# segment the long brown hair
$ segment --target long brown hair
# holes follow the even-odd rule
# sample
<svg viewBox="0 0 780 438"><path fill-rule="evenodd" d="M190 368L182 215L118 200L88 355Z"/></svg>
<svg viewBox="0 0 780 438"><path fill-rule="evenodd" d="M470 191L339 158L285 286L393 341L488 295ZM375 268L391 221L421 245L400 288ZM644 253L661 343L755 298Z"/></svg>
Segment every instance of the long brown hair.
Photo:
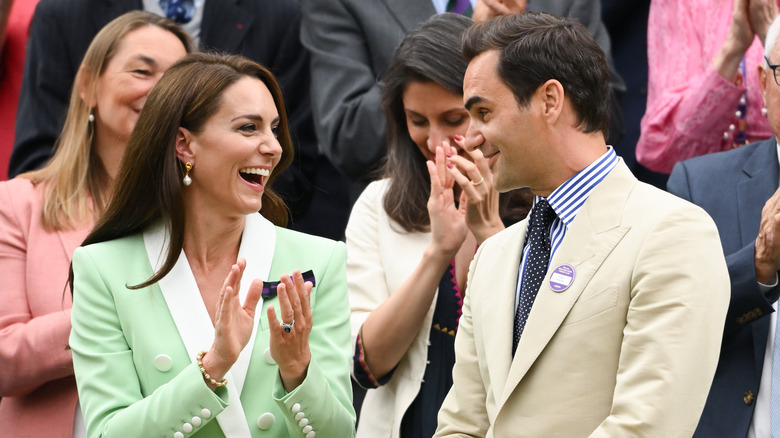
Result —
<svg viewBox="0 0 780 438"><path fill-rule="evenodd" d="M430 230L430 221L427 208L427 202L430 195L430 180L425 158L409 135L403 103L403 93L410 82L421 82L434 83L459 96L463 93L463 80L467 65L461 54L461 37L474 22L470 19L459 14L445 13L435 15L407 34L397 49L384 76L381 96L387 122L388 154L382 170L382 176L389 179L389 187L384 197L383 206L389 217L396 222L408 232L425 232ZM533 198L529 190L517 190L500 195L500 214L506 225L520 220L527 215Z"/></svg>
<svg viewBox="0 0 780 438"><path fill-rule="evenodd" d="M115 192L104 214L81 246L115 239L140 232L157 220L162 219L170 234L169 244L163 265L150 279L138 285L128 287L135 289L154 284L170 272L181 253L186 222L182 184L184 173L182 164L176 156L175 143L179 126L197 134L220 106L222 94L228 87L245 77L253 77L262 81L269 89L280 117L278 140L282 148L281 159L271 174L263 198L261 213L276 225L286 226L288 211L283 201L272 189L273 181L293 160L293 149L281 89L271 72L262 66L242 56L212 53L195 53L182 58L169 69L150 93L131 136L118 173Z"/></svg>
<svg viewBox="0 0 780 438"><path fill-rule="evenodd" d="M146 26L156 26L173 34L181 41L188 54L193 46L191 38L171 20L146 11L132 11L118 17L102 28L93 39L84 57L74 82L66 118L52 158L43 168L20 175L36 184L45 183L42 213L42 222L48 230L62 230L82 223L87 219L99 217L105 208L107 201L104 191L107 175L93 147L93 130L88 118L92 108L79 96L82 89L89 90L94 94L98 80L115 54L124 37L129 33Z"/></svg>

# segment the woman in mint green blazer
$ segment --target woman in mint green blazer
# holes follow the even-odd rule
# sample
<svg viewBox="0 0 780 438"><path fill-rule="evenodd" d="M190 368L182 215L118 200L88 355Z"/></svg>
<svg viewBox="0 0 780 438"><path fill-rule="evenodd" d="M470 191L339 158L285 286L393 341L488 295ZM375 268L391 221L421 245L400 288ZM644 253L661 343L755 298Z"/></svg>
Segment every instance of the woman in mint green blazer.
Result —
<svg viewBox="0 0 780 438"><path fill-rule="evenodd" d="M183 58L166 73L149 96L132 135L116 181L116 190L105 214L73 257L71 282L73 293L71 345L80 401L89 437L353 437L355 420L349 379L350 339L344 244L283 229L288 214L281 199L270 188L274 179L292 160L292 147L284 105L276 80L265 68L245 58L231 55L195 54Z"/></svg>

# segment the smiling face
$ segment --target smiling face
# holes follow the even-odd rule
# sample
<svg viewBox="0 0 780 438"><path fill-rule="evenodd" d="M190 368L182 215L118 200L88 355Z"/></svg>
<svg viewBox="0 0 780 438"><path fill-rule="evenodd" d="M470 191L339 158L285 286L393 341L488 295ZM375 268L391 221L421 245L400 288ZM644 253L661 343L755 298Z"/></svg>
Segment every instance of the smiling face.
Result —
<svg viewBox="0 0 780 438"><path fill-rule="evenodd" d="M425 157L430 160L435 154L435 148L442 145L443 140L448 140L451 145L456 146L453 140L454 135L464 135L468 127L469 116L463 105L462 96L454 93L433 82L427 82L413 81L408 84L403 93L402 97L408 131L411 138Z"/></svg>
<svg viewBox="0 0 780 438"><path fill-rule="evenodd" d="M127 33L118 44L115 53L96 82L94 99L89 99L86 91L82 93L82 98L88 100L95 117L95 132L97 144L120 141L126 143L149 93L165 71L177 60L187 54L184 45L173 33L156 26L145 26Z"/></svg>
<svg viewBox="0 0 780 438"><path fill-rule="evenodd" d="M478 55L469 64L464 79L464 100L470 116L470 124L466 139L466 148L480 148L494 174L493 182L497 190L504 192L518 188L529 187L533 188L543 179L545 166L539 164L544 162L544 150L539 146L544 130L544 122L538 111L537 94L533 95L528 107L520 107L512 91L499 76L497 70L499 51L491 50Z"/></svg>
<svg viewBox="0 0 780 438"><path fill-rule="evenodd" d="M220 96L219 108L205 123L199 132L191 132L181 127L177 142L177 152L181 161L193 163L191 175L192 183L184 192L191 199L187 204L200 211L207 210L232 217L243 216L259 211L262 205L261 199L270 174L281 158L282 148L277 138L280 120L278 111L270 91L261 80L251 77L244 77L225 89Z"/></svg>

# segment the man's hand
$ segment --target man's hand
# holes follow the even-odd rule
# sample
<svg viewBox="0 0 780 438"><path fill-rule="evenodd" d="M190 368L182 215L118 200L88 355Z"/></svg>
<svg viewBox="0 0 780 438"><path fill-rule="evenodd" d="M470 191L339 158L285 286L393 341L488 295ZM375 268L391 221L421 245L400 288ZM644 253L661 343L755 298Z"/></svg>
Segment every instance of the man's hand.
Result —
<svg viewBox="0 0 780 438"><path fill-rule="evenodd" d="M754 259L756 276L758 281L763 284L773 284L777 271L780 270L780 189L778 189L770 199L765 204L762 210L760 229L755 244L755 254Z"/></svg>

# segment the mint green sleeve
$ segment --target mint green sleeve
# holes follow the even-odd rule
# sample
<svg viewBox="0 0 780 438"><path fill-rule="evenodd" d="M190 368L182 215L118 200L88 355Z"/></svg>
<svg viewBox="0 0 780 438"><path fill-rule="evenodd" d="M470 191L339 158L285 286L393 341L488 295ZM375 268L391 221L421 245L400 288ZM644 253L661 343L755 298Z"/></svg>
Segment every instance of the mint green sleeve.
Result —
<svg viewBox="0 0 780 438"><path fill-rule="evenodd" d="M81 406L86 425L88 437L170 437L189 436L196 431L198 437L222 437L222 432L214 419L227 405L227 390L211 391L205 383L195 363L188 363L169 381L145 396L133 359L133 352L128 344L116 307L115 295L121 293L144 294L147 290L127 291L124 287L124 278L112 278L107 272L103 276L96 259L107 266L111 261L92 254L89 247L76 249L73 257L74 293L72 315L72 329L69 342L73 352L73 362ZM182 433L184 422L194 428L191 433ZM138 323L143 324L143 319L139 317Z"/></svg>
<svg viewBox="0 0 780 438"><path fill-rule="evenodd" d="M349 371L352 350L350 340L350 311L347 294L346 281L346 247L341 241L334 245L328 263L323 273L316 278L316 286L311 296L313 325L309 340L312 357L305 380L292 392L286 393L278 373L273 396L283 413L291 437L333 437L346 438L355 436L355 414L353 406Z"/></svg>

